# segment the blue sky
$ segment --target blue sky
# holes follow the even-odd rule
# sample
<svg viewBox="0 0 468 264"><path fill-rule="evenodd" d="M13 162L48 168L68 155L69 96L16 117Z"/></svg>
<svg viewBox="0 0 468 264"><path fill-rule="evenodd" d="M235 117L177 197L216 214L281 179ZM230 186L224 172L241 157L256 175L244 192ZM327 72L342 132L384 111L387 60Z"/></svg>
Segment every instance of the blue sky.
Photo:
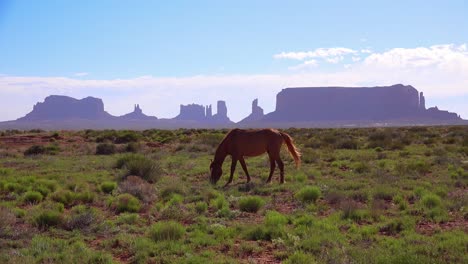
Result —
<svg viewBox="0 0 468 264"><path fill-rule="evenodd" d="M216 104L217 99L227 100L230 117L237 121L249 113L251 100L257 97L267 112L274 110L274 99L277 92L287 86L350 85L385 85L399 82L410 84L425 92L429 104L461 113L463 117L468 118L468 110L465 105L468 100L468 5L466 1L233 1L101 1L17 1L1 0L0 5L0 94L10 111L0 111L0 120L14 119L30 111L34 102L42 101L50 92L78 97L90 95L103 98L108 111L117 115L130 111L134 103L140 103L146 113L162 117L175 117L180 103Z"/></svg>

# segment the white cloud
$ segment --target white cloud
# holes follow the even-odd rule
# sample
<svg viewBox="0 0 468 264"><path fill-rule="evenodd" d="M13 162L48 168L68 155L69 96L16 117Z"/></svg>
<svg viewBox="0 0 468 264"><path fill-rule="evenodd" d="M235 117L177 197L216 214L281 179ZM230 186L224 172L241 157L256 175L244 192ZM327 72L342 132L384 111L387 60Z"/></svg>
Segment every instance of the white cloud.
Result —
<svg viewBox="0 0 468 264"><path fill-rule="evenodd" d="M356 54L358 51L352 49L340 47L335 47L337 48L320 48L313 50L315 51L297 52L282 52L273 56L276 59L286 59L303 60L309 58L320 58L337 57L350 54Z"/></svg>
<svg viewBox="0 0 468 264"><path fill-rule="evenodd" d="M309 60L305 61L301 64L294 66L289 67L288 69L295 71L300 70L308 69L317 67L318 65L318 64L317 60L311 59L313 60Z"/></svg>

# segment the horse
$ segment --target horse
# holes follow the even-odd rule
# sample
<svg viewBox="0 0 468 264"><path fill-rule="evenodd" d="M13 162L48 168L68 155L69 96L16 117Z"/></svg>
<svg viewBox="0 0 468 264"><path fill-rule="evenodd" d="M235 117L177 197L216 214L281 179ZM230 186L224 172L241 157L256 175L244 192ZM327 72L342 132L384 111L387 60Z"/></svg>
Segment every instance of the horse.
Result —
<svg viewBox="0 0 468 264"><path fill-rule="evenodd" d="M222 175L222 164L227 156L231 155L232 160L229 180L224 187L228 186L232 182L235 169L238 161L239 161L247 178L247 184L252 180L248 172L244 157L249 157L258 156L267 153L270 161L270 171L269 176L266 182L270 184L275 168L275 162L280 170L280 183L284 184L284 164L280 156L281 147L284 141L295 162L297 169L300 165L300 161L301 154L294 144L291 136L286 133L273 129L264 129L246 130L237 128L229 131L217 148L214 157L210 165L210 182L215 185Z"/></svg>

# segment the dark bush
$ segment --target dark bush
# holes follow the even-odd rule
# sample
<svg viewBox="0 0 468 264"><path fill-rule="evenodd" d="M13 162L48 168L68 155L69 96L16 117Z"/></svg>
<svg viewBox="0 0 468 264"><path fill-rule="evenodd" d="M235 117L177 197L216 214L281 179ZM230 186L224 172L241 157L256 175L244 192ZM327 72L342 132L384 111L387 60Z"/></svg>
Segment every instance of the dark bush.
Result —
<svg viewBox="0 0 468 264"><path fill-rule="evenodd" d="M96 155L111 155L116 153L116 147L114 144L108 143L101 143L96 146Z"/></svg>
<svg viewBox="0 0 468 264"><path fill-rule="evenodd" d="M117 187L117 183L113 182L103 182L100 186L101 191L105 193L110 193Z"/></svg>

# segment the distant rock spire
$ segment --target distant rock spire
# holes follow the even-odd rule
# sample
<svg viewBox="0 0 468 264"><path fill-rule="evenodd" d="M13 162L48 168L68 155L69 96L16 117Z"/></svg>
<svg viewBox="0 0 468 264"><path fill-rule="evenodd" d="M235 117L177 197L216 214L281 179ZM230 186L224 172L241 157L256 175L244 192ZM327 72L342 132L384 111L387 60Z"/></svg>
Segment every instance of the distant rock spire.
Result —
<svg viewBox="0 0 468 264"><path fill-rule="evenodd" d="M423 92L420 92L419 101L419 108L423 110L426 110L425 102L425 98Z"/></svg>

